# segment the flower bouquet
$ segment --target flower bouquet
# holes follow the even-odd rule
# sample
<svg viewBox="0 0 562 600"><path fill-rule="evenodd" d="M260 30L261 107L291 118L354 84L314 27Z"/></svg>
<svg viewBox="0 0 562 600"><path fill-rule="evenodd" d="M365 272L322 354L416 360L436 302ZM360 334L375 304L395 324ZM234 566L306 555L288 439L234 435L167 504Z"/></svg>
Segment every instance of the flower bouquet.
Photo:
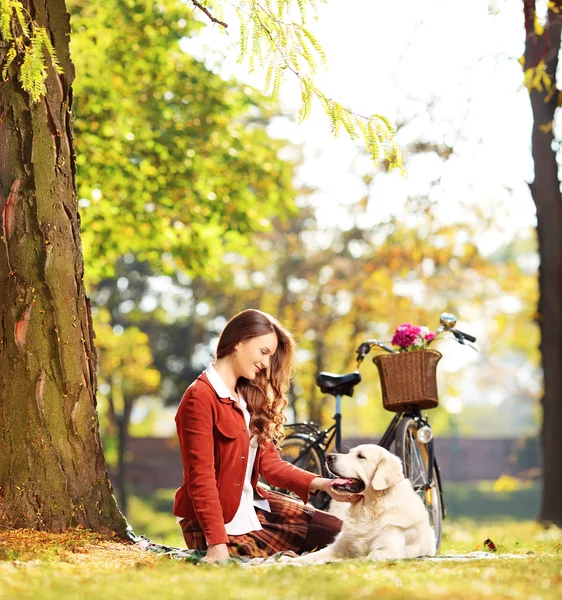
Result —
<svg viewBox="0 0 562 600"><path fill-rule="evenodd" d="M399 352L409 352L428 348L429 342L435 339L435 333L425 326L415 326L409 323L405 323L397 327L391 342L393 346L399 347Z"/></svg>
<svg viewBox="0 0 562 600"><path fill-rule="evenodd" d="M379 371L380 376L384 409L395 412L402 412L406 410L435 408L438 404L438 400L436 376L436 367L442 355L437 351L429 348L429 343L435 339L435 333L424 326L416 326L408 323L397 326L391 342L397 349L396 353L375 356L373 360Z"/></svg>

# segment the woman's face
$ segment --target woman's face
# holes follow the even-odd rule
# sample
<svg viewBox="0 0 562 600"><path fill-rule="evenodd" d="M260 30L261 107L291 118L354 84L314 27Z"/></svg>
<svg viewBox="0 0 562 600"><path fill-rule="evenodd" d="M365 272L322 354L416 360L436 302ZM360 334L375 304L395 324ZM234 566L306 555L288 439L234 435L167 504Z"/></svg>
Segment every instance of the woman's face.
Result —
<svg viewBox="0 0 562 600"><path fill-rule="evenodd" d="M237 351L234 357L238 377L244 377L252 381L260 371L268 368L271 356L275 353L278 343L277 335L273 332L265 335L255 337L240 343L237 347Z"/></svg>

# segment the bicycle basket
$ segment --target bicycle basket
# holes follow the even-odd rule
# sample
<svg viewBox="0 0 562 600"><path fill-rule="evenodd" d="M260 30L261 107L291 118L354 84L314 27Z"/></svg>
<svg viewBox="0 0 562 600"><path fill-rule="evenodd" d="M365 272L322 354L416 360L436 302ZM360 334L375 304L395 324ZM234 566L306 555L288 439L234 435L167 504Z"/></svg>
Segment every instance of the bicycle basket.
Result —
<svg viewBox="0 0 562 600"><path fill-rule="evenodd" d="M383 405L386 410L394 412L401 412L411 408L424 409L434 408L438 406L438 400L436 376L436 367L443 354L435 350L427 349L395 354L376 355L373 360L378 369L381 382Z"/></svg>

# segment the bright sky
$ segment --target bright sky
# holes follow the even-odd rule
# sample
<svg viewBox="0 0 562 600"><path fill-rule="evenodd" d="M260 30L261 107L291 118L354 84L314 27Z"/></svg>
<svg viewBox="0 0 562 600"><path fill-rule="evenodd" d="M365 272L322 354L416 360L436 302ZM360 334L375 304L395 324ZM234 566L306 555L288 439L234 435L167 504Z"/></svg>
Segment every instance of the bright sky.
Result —
<svg viewBox="0 0 562 600"><path fill-rule="evenodd" d="M528 230L535 224L535 212L526 181L533 177L530 150L531 114L526 90L522 86L522 70L516 59L522 54L524 38L522 2L493 2L500 12L490 15L490 0L473 0L461 3L456 0L403 0L394 3L387 0L332 0L320 6L319 21L311 26L327 53L329 70L318 75L317 84L327 94L359 113L382 113L393 121L409 121L397 137L402 146L419 137L452 145L455 153L445 165L433 154L412 157L406 164L407 175L377 173L364 225L369 226L387 218L391 213L399 214L407 197L428 191L430 182L441 177L441 185L435 187L430 195L440 206L439 216L443 221L457 222L469 219L471 205L483 206L486 215L495 217L494 231L483 232L479 243L483 251L493 251L497 245ZM363 197L364 187L358 175L375 172L369 159L358 155L357 146L343 133L335 140L320 106L316 105L311 118L301 126L279 118L271 127L272 134L303 144L304 164L299 170L299 179L319 190L312 198L321 223L351 226L352 222L345 207ZM217 26L207 27L203 35L185 46L209 60L209 49L224 49L228 57L222 71L261 88L263 74L248 75L246 65L236 65L237 49L228 46L236 37L236 17L229 18L231 34L223 35ZM281 99L285 112L296 116L300 99L297 83L288 75Z"/></svg>

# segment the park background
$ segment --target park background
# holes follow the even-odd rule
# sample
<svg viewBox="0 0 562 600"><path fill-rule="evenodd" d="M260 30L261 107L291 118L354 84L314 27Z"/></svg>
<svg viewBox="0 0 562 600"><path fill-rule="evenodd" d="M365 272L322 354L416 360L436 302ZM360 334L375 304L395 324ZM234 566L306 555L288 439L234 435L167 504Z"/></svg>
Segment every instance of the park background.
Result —
<svg viewBox="0 0 562 600"><path fill-rule="evenodd" d="M27 0L32 13L49 31L66 75L56 71L45 35L39 52L8 38L25 17L10 0L0 3L0 54L15 59L3 67L0 115L3 240L0 250L0 381L2 428L0 440L0 592L20 598L117 597L141 591L171 597L188 592L199 597L262 597L265 584L273 597L325 597L428 597L553 597L562 581L560 529L548 525L560 521L559 357L561 345L559 272L560 241L557 104L562 103L556 84L562 2L410 2L305 2L239 0L249 20L239 21L229 2L162 0ZM396 325L406 321L434 327L444 309L458 315L460 328L478 336L479 354L448 341L440 342L440 407L431 412L449 511L441 552L460 554L497 546L475 562L436 565L425 560L364 565L356 561L292 573L204 569L149 553L122 539L126 525L112 497L97 434L99 421L104 454L121 510L136 533L159 543L184 545L170 508L182 476L173 418L183 391L211 359L218 335L231 315L250 306L276 314L299 341L299 369L291 389L287 419L310 419L327 426L334 407L313 384L317 371L352 371L355 347L368 336L389 340ZM391 416L383 411L376 369L366 360L361 387L344 404L344 443L377 439ZM267 59L264 7L280 9L282 18L304 19L311 31L282 38L271 69L262 69L260 57ZM347 139L354 126L375 111L364 141ZM323 97L304 76L315 63ZM389 120L394 124L402 159L387 138ZM66 32L66 8L71 12L71 36ZM25 89L30 62L34 87ZM214 18L237 24L226 30ZM236 62L241 46L249 60ZM300 71L300 88L290 72ZM550 165L550 179L539 174Z"/></svg>
<svg viewBox="0 0 562 600"><path fill-rule="evenodd" d="M180 19L174 30L166 18L155 19L150 2L131 17L116 6L70 1L75 33L71 47L80 77L76 81L78 178L88 282L99 358L99 412L105 452L120 506L135 529L165 542L182 543L170 511L174 488L181 484L181 468L173 415L184 390L210 360L223 325L238 311L251 306L273 313L294 332L299 345L298 364L287 417L329 425L334 406L313 384L317 371L347 372L354 369L354 349L367 337L389 340L395 327L404 321L436 328L441 311L456 313L460 327L478 337L479 354L450 342L439 343L444 356L439 368L440 407L429 415L436 434L450 517L536 518L539 507L539 431L541 382L536 324L538 258L535 211L527 183L534 176L529 146L532 119L519 61L525 39L520 7L510 3L494 6L484 0L462 7L463 28L449 26L460 18L458 6L450 2L355 2L343 15L338 2L322 6L313 30L324 46L330 68L318 78L326 93L361 113L380 112L396 124L406 174L374 164L360 145L341 134L334 139L327 116L316 110L305 123L296 122L301 93L289 77L277 104L262 96L264 71L237 64L236 37L201 19ZM370 362L362 367L363 382L343 406L344 444L378 439L391 416L383 411L376 368ZM168 43L146 53L146 39L158 34ZM189 74L177 75L178 60L190 64ZM156 509L161 530L151 531Z"/></svg>

